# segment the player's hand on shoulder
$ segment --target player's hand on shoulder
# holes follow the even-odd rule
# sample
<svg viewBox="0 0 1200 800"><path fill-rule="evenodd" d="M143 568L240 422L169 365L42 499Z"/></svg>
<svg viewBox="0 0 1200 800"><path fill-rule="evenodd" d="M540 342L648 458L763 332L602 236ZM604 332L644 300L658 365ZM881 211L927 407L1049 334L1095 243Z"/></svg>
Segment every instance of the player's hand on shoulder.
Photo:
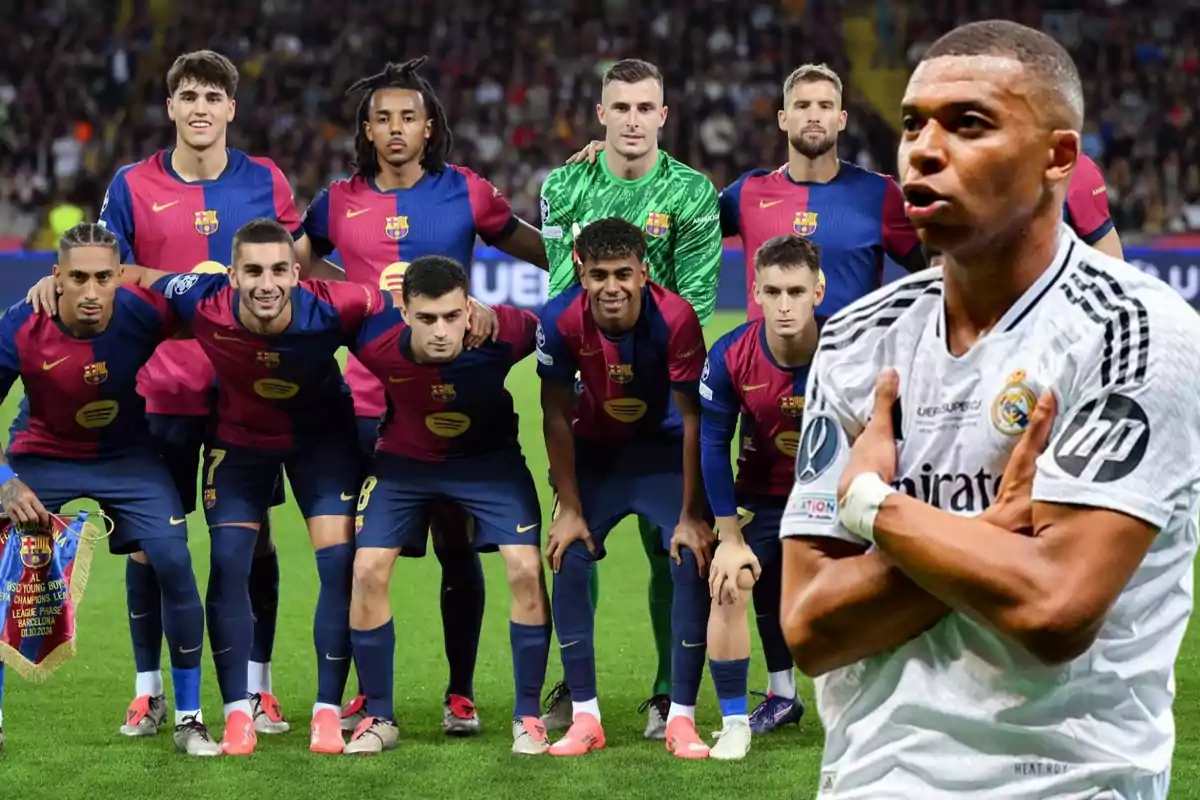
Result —
<svg viewBox="0 0 1200 800"><path fill-rule="evenodd" d="M496 337L498 330L498 316L494 309L481 303L473 298L469 298L469 312L467 326L467 334L464 341L465 349L473 349L481 345L488 340Z"/></svg>
<svg viewBox="0 0 1200 800"><path fill-rule="evenodd" d="M885 483L890 483L894 480L897 458L892 417L892 410L899 393L899 376L893 368L887 368L877 375L874 392L874 403L870 419L863 430L853 443L848 462L839 480L837 495L839 502L843 501L851 483L861 474L878 473Z"/></svg>
<svg viewBox="0 0 1200 800"><path fill-rule="evenodd" d="M25 300L34 307L34 313L44 313L52 317L58 316L58 297L61 291L58 281L52 276L46 276L39 280L28 292Z"/></svg>
<svg viewBox="0 0 1200 800"><path fill-rule="evenodd" d="M717 541L710 525L705 520L689 517L680 519L673 532L669 548L670 556L676 564L681 564L680 548L687 548L692 552L697 562L699 572L701 576L707 576L708 570Z"/></svg>
<svg viewBox="0 0 1200 800"><path fill-rule="evenodd" d="M709 571L710 597L717 600L719 605L734 604L738 602L741 596L741 591L751 589L761 574L761 567L759 561L749 546L744 542L721 541L717 546Z"/></svg>
<svg viewBox="0 0 1200 800"><path fill-rule="evenodd" d="M1056 401L1053 393L1047 390L1039 398L1025 430L1012 452L1001 479L996 501L982 513L980 518L1000 528L1024 535L1033 535L1032 507L1032 490L1036 469L1036 461L1047 445L1051 435L1056 408Z"/></svg>
<svg viewBox="0 0 1200 800"><path fill-rule="evenodd" d="M7 518L17 523L26 524L37 523L43 526L49 525L49 515L35 494L18 477L14 477L0 485L0 504Z"/></svg>
<svg viewBox="0 0 1200 800"><path fill-rule="evenodd" d="M583 516L575 511L563 510L555 517L548 532L546 555L553 572L558 573L561 567L563 554L575 541L582 541L593 556L596 551L595 544Z"/></svg>
<svg viewBox="0 0 1200 800"><path fill-rule="evenodd" d="M580 163L586 159L590 163L595 163L598 153L602 152L606 147L606 143L602 140L593 140L581 150L573 154L564 162L569 165Z"/></svg>

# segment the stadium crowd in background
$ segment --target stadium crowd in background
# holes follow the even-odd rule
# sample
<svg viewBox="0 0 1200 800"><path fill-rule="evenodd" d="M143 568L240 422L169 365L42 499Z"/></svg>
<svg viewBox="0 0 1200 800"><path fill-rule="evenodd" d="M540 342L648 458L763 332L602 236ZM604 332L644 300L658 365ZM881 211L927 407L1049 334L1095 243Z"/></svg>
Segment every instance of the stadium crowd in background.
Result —
<svg viewBox="0 0 1200 800"><path fill-rule="evenodd" d="M518 0L489 4L420 0L400 4L366 0L348 6L304 0L193 6L168 1L108 0L80 5L73 0L19 1L0 35L0 246L53 245L49 212L58 209L62 222L91 218L115 169L171 142L161 75L180 52L209 47L231 56L244 76L231 145L273 158L290 178L301 213L320 186L348 173L352 151L351 109L342 92L367 66L429 53L428 76L446 104L457 141L450 159L488 174L524 218L537 220L537 193L546 174L598 133L593 106L601 72L616 59L631 54L655 62L665 72L669 118L662 147L705 172L721 187L748 169L785 160L775 118L782 78L799 62L827 62L848 84L849 127L839 140L842 157L879 171L894 171L895 132L854 90L843 40L843 14L874 14L880 62L909 67L934 38L968 17L1008 17L1048 29L1072 49L1084 73L1089 117L1084 149L1106 169L1113 219L1125 238L1200 229L1200 129L1187 101L1200 91L1199 13L1191 2L1165 8L1086 0L1063 12L1020 0L933 0L904 9L889 3L840 4L827 0L779 0L740 4L709 0L606 0L602 16L591 3Z"/></svg>

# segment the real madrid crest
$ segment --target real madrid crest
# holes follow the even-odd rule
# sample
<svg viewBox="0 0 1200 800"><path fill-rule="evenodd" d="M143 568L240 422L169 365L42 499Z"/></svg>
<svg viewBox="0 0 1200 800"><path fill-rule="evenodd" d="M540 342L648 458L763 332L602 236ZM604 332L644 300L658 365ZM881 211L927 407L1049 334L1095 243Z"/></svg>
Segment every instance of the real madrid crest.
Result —
<svg viewBox="0 0 1200 800"><path fill-rule="evenodd" d="M1012 436L1021 434L1026 428L1037 401L1036 396L1026 383L1027 375L1024 369L1019 369L1010 374L1005 384L994 400L991 407L991 419L995 428L1005 435Z"/></svg>

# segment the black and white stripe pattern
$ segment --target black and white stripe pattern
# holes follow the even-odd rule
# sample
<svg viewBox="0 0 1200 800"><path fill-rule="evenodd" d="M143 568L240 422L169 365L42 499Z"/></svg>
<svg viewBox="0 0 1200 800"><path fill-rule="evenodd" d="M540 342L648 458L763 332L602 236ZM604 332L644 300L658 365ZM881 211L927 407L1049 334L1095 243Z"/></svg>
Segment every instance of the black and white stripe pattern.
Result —
<svg viewBox="0 0 1200 800"><path fill-rule="evenodd" d="M1091 321L1104 328L1104 348L1101 369L1102 388L1119 388L1138 384L1145 380L1148 364L1150 331L1149 316L1142 301L1128 294L1112 275L1085 262L1080 262L1062 287L1069 301L1080 308Z"/></svg>
<svg viewBox="0 0 1200 800"><path fill-rule="evenodd" d="M942 279L940 274L896 284L894 290L862 306L852 306L845 311L833 316L824 326L818 346L818 352L836 351L848 347L868 332L886 330L902 316L906 310L925 296L940 296L942 292Z"/></svg>

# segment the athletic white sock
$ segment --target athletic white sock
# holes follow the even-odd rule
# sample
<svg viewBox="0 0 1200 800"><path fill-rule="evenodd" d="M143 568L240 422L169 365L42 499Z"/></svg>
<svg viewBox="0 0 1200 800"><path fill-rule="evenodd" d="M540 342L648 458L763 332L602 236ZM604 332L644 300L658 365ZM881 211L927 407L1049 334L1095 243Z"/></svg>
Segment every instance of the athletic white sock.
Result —
<svg viewBox="0 0 1200 800"><path fill-rule="evenodd" d="M739 722L749 725L749 716L746 714L736 714L736 715L723 716L723 727L727 727L731 724Z"/></svg>
<svg viewBox="0 0 1200 800"><path fill-rule="evenodd" d="M241 711L253 720L253 713L248 699L224 704L224 713L226 720L235 712Z"/></svg>
<svg viewBox="0 0 1200 800"><path fill-rule="evenodd" d="M164 688L161 670L157 670L146 672L140 672L136 674L135 689L135 697L149 695L156 697L164 694Z"/></svg>
<svg viewBox="0 0 1200 800"><path fill-rule="evenodd" d="M3 712L4 711L0 710L0 726L2 726L3 722Z"/></svg>
<svg viewBox="0 0 1200 800"><path fill-rule="evenodd" d="M667 719L668 725L674 718L682 716L694 722L695 716L695 706L686 706L671 702Z"/></svg>
<svg viewBox="0 0 1200 800"><path fill-rule="evenodd" d="M249 694L273 694L273 691L270 662L258 662L248 661L247 683Z"/></svg>
<svg viewBox="0 0 1200 800"><path fill-rule="evenodd" d="M592 715L599 721L601 716L597 697L587 701L579 702L572 701L572 707L573 719L584 713Z"/></svg>
<svg viewBox="0 0 1200 800"><path fill-rule="evenodd" d="M186 717L194 717L197 722L203 723L202 711L198 710L175 710L175 726L184 725Z"/></svg>
<svg viewBox="0 0 1200 800"><path fill-rule="evenodd" d="M793 670L789 669L784 671L772 672L768 673L768 692L777 696L793 700L796 696L796 684Z"/></svg>
<svg viewBox="0 0 1200 800"><path fill-rule="evenodd" d="M319 702L314 704L313 708L312 715L315 718L320 711L324 709L328 709L338 713L340 718L340 708L336 705L320 703Z"/></svg>

